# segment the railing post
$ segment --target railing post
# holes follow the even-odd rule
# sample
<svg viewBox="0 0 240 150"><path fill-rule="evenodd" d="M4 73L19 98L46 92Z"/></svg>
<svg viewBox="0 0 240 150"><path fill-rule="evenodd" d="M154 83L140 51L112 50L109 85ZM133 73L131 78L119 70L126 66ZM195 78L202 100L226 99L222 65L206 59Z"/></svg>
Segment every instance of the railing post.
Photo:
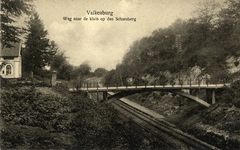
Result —
<svg viewBox="0 0 240 150"><path fill-rule="evenodd" d="M97 91L98 89L98 81L97 83Z"/></svg>
<svg viewBox="0 0 240 150"><path fill-rule="evenodd" d="M190 88L191 86L191 77L190 79Z"/></svg>
<svg viewBox="0 0 240 150"><path fill-rule="evenodd" d="M200 90L200 82L198 77L198 86Z"/></svg>
<svg viewBox="0 0 240 150"><path fill-rule="evenodd" d="M88 90L88 81L87 83L87 92Z"/></svg>
<svg viewBox="0 0 240 150"><path fill-rule="evenodd" d="M207 88L208 86L208 79L206 74L206 78L205 76L206 80Z"/></svg>

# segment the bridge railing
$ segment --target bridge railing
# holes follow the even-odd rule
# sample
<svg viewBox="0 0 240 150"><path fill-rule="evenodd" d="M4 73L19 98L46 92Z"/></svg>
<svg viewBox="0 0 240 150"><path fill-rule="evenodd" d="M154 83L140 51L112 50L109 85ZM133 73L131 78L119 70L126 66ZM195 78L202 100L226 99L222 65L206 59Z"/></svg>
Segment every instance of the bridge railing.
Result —
<svg viewBox="0 0 240 150"><path fill-rule="evenodd" d="M194 85L212 85L216 84L215 85L219 84L228 85L234 82L234 80L225 79L211 80L209 78L203 77L205 78L198 78L194 80L190 78L184 79L186 80L179 79L181 80L168 81L164 82L160 80L156 80L151 82L146 81L148 80L144 80L138 81L140 80L129 82L125 82L121 84L115 84L108 86L104 86L107 87L119 87L140 86L158 86L156 85L163 86L176 86L176 85L180 86L184 86L189 85L189 86ZM83 88L98 88L103 87L101 83L97 82L90 81L86 82L83 82L81 86Z"/></svg>

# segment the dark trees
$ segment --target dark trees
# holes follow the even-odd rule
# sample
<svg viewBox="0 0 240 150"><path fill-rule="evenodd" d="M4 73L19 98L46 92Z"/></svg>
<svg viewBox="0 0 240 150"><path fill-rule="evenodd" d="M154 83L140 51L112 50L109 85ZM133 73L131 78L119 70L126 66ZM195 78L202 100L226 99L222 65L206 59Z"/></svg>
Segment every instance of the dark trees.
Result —
<svg viewBox="0 0 240 150"><path fill-rule="evenodd" d="M94 71L94 75L98 77L101 77L105 75L108 71L106 69L102 68L98 68Z"/></svg>
<svg viewBox="0 0 240 150"><path fill-rule="evenodd" d="M83 62L80 66L74 68L74 69L72 73L71 79L73 80L73 83L75 87L81 87L83 85L83 81L90 75L91 68L88 62L89 61L87 61Z"/></svg>
<svg viewBox="0 0 240 150"><path fill-rule="evenodd" d="M65 52L57 52L53 57L51 63L51 68L52 72L53 70L57 71L57 76L60 80L61 79L69 80L73 72L73 66L69 64L68 60L67 62L67 58L64 53Z"/></svg>
<svg viewBox="0 0 240 150"><path fill-rule="evenodd" d="M33 13L29 21L25 22L27 23L27 27L26 32L27 30L26 41L26 46L23 57L23 67L25 71L33 71L34 73L38 73L38 71L44 67L49 64L52 57L55 53L55 51L51 49L50 50L49 39L46 37L48 33L44 28L43 22L42 21L37 13Z"/></svg>
<svg viewBox="0 0 240 150"><path fill-rule="evenodd" d="M17 21L16 19L20 17L24 14L30 15L32 8L32 3L31 5L32 0L1 0L1 38L2 48L6 46L8 47L12 47L11 42L17 42L21 39L19 37L21 32L21 28L20 28L13 24Z"/></svg>
<svg viewBox="0 0 240 150"><path fill-rule="evenodd" d="M164 78L160 76L165 75L180 73L182 70L189 71L193 68L197 68L201 70L202 75L209 74L213 80L225 78L229 77L231 73L230 68L233 66L239 66L240 62L240 1L236 0L226 1L226 7L220 8L220 4L213 0L202 2L197 5L194 17L186 20L177 19L172 25L167 28L162 29L162 28L156 30L152 32L151 36L143 38L137 41L135 41L124 56L121 64L117 66L114 75L112 72L107 75L108 79L107 83L111 83L110 77L112 81L116 79L120 71L122 71L121 76L123 82L128 78L139 78L143 77L147 74L157 78ZM177 48L176 42L179 35L181 36L181 49Z"/></svg>

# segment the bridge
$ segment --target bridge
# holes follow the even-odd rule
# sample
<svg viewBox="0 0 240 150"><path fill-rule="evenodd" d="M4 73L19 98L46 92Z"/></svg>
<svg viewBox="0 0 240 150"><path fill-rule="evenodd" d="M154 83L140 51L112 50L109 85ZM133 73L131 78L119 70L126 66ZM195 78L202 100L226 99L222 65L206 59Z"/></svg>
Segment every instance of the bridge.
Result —
<svg viewBox="0 0 240 150"><path fill-rule="evenodd" d="M138 86L137 85L133 86L127 86L129 85L124 86L106 87L102 87L97 81L94 85L94 83L88 84L90 83L84 83L81 88L70 88L68 92L77 93L81 91L89 93L97 93L97 99L98 97L98 93L101 92L103 93L103 100L106 101L110 101L114 99L115 98L119 98L127 96L132 94L139 93L147 91L161 91L173 93L193 100L207 107L209 107L211 102L213 104L216 102L215 97L215 91L221 89L225 88L231 85L229 84L231 83L219 84L201 84L203 85L198 84L194 84L182 85L184 84L178 85L146 85L146 83L143 87L142 85ZM193 94L195 90L202 90L202 89L206 90L206 94L207 100L200 99L198 96ZM112 95L108 97L108 92L112 92Z"/></svg>

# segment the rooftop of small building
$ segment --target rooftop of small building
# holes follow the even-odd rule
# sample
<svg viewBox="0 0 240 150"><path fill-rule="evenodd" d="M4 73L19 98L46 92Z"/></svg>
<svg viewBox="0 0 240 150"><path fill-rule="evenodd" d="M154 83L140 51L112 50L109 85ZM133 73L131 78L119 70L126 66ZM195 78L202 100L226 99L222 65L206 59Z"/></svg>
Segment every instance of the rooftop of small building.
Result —
<svg viewBox="0 0 240 150"><path fill-rule="evenodd" d="M21 49L21 43L19 42L17 43L11 43L13 47L6 47L2 48L0 53L0 57L15 57L19 56L21 52L20 53Z"/></svg>

